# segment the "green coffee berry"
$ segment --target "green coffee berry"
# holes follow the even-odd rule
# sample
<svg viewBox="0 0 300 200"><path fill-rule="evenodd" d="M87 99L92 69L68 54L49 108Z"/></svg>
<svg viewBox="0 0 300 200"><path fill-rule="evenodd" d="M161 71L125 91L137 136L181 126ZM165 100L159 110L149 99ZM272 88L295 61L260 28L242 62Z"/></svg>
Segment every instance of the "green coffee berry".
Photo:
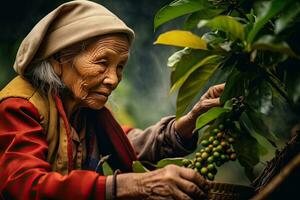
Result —
<svg viewBox="0 0 300 200"><path fill-rule="evenodd" d="M214 148L215 147L219 145L221 143L217 140L214 140L213 143Z"/></svg>
<svg viewBox="0 0 300 200"><path fill-rule="evenodd" d="M212 181L213 179L214 181L214 175L213 174L209 172L207 175L207 178Z"/></svg>
<svg viewBox="0 0 300 200"><path fill-rule="evenodd" d="M209 156L207 159L207 163L213 163L215 161L214 156Z"/></svg>
<svg viewBox="0 0 300 200"><path fill-rule="evenodd" d="M204 152L201 154L201 158L204 160L206 160L209 156L210 155L206 152Z"/></svg>
<svg viewBox="0 0 300 200"><path fill-rule="evenodd" d="M200 172L202 175L206 175L208 173L208 169L206 167L202 167L200 171Z"/></svg>

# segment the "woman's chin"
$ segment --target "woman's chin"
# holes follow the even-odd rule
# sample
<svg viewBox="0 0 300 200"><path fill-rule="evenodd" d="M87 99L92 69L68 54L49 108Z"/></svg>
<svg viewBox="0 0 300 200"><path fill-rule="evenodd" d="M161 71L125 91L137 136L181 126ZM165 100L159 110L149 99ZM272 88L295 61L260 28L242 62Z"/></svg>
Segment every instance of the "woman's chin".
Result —
<svg viewBox="0 0 300 200"><path fill-rule="evenodd" d="M107 101L91 101L93 102L88 102L87 105L88 108L95 110L99 110L103 108L106 102Z"/></svg>
<svg viewBox="0 0 300 200"><path fill-rule="evenodd" d="M99 110L103 108L106 103L108 99L108 97L102 95L98 95L98 96L89 97L83 100L82 101L83 105L86 105L83 107L87 107L94 110Z"/></svg>

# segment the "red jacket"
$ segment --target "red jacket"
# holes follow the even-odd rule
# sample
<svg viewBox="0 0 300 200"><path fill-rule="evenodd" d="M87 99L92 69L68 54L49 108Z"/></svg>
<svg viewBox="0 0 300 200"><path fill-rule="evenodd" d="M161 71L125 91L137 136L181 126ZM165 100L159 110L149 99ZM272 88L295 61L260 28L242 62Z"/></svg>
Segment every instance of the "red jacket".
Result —
<svg viewBox="0 0 300 200"><path fill-rule="evenodd" d="M67 175L62 175L56 172L51 172L51 165L46 161L48 145L43 132L43 127L39 124L40 116L38 111L33 104L26 100L21 98L9 98L4 100L0 104L0 198L9 199L74 199L78 200L83 199L96 199L105 200L105 185L106 177L92 171L82 170L73 170ZM92 111L89 113L90 121L88 130L97 132L98 136L101 134L100 146L105 146L105 151L111 152L115 155L112 164L113 168L119 168L123 171L131 171L131 162L137 158L127 138L121 128L106 108L99 111ZM57 104L59 108L60 114L65 115L63 109Z"/></svg>

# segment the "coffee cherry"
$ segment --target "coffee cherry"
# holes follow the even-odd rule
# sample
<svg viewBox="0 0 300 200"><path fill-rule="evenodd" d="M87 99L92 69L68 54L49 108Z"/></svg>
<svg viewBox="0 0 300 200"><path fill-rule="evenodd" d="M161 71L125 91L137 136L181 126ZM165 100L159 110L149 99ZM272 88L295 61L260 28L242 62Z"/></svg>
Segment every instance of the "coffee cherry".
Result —
<svg viewBox="0 0 300 200"><path fill-rule="evenodd" d="M235 161L237 157L236 153L232 153L229 157L230 160Z"/></svg>
<svg viewBox="0 0 300 200"><path fill-rule="evenodd" d="M216 139L212 136L210 136L208 140L210 143L210 144L214 142L213 141Z"/></svg>
<svg viewBox="0 0 300 200"><path fill-rule="evenodd" d="M221 160L226 162L227 161L229 160L229 156L227 155L222 154L221 156Z"/></svg>
<svg viewBox="0 0 300 200"><path fill-rule="evenodd" d="M214 147L218 146L220 142L218 140L214 140L213 143L213 144Z"/></svg>
<svg viewBox="0 0 300 200"><path fill-rule="evenodd" d="M203 161L202 157L197 157L196 161L201 163Z"/></svg>
<svg viewBox="0 0 300 200"><path fill-rule="evenodd" d="M214 158L219 158L220 157L220 153L218 152L214 152L213 154Z"/></svg>
<svg viewBox="0 0 300 200"><path fill-rule="evenodd" d="M234 138L230 137L229 139L228 137L228 142L230 143L234 143Z"/></svg>
<svg viewBox="0 0 300 200"><path fill-rule="evenodd" d="M219 145L216 147L216 151L221 152L223 151L223 147L220 145Z"/></svg>
<svg viewBox="0 0 300 200"><path fill-rule="evenodd" d="M208 169L206 167L202 167L200 171L200 172L202 175L206 175L208 173Z"/></svg>
<svg viewBox="0 0 300 200"><path fill-rule="evenodd" d="M197 168L201 168L201 163L200 162L196 162L195 165Z"/></svg>
<svg viewBox="0 0 300 200"><path fill-rule="evenodd" d="M189 161L191 160L185 159L183 161L182 159L182 164L187 167L191 162Z"/></svg>
<svg viewBox="0 0 300 200"><path fill-rule="evenodd" d="M214 161L214 156L209 156L207 159L207 163L213 163Z"/></svg>
<svg viewBox="0 0 300 200"><path fill-rule="evenodd" d="M209 172L207 175L207 178L212 181L213 179L214 181L214 175L213 174Z"/></svg>
<svg viewBox="0 0 300 200"><path fill-rule="evenodd" d="M227 155L228 154L231 154L233 151L234 150L230 148L226 150Z"/></svg>
<svg viewBox="0 0 300 200"><path fill-rule="evenodd" d="M209 157L209 154L207 152L203 152L201 155L202 159L205 160Z"/></svg>
<svg viewBox="0 0 300 200"><path fill-rule="evenodd" d="M203 140L202 142L201 140L201 145L204 147L206 147L211 143L207 140Z"/></svg>
<svg viewBox="0 0 300 200"><path fill-rule="evenodd" d="M226 127L222 124L218 124L220 125L218 127L220 131L223 131L225 128Z"/></svg>
<svg viewBox="0 0 300 200"><path fill-rule="evenodd" d="M220 130L216 128L214 129L213 129L211 133L213 134L211 135L216 135L219 131L220 133Z"/></svg>
<svg viewBox="0 0 300 200"><path fill-rule="evenodd" d="M207 167L210 172L214 170L215 168L214 164L208 164Z"/></svg>
<svg viewBox="0 0 300 200"><path fill-rule="evenodd" d="M204 149L206 153L207 151L208 153L213 149L211 149L207 147Z"/></svg>
<svg viewBox="0 0 300 200"><path fill-rule="evenodd" d="M226 149L229 145L227 142L223 141L220 143L223 148Z"/></svg>
<svg viewBox="0 0 300 200"><path fill-rule="evenodd" d="M221 139L223 137L223 133L221 132L219 132L216 137L219 139Z"/></svg>

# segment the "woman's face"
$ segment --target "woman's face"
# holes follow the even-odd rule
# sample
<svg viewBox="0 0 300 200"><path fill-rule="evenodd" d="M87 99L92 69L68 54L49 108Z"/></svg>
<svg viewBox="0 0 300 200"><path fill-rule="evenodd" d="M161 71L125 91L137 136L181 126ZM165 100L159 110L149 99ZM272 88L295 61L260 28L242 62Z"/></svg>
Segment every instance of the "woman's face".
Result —
<svg viewBox="0 0 300 200"><path fill-rule="evenodd" d="M109 35L97 39L87 46L86 49L74 57L73 62L66 62L61 68L61 77L64 83L67 87L72 92L74 100L79 103L83 107L88 107L92 109L99 109L103 107L107 101L110 94L118 85L121 80L124 67L128 59L129 49L129 43L126 36L119 34ZM64 63L63 59L61 63Z"/></svg>

